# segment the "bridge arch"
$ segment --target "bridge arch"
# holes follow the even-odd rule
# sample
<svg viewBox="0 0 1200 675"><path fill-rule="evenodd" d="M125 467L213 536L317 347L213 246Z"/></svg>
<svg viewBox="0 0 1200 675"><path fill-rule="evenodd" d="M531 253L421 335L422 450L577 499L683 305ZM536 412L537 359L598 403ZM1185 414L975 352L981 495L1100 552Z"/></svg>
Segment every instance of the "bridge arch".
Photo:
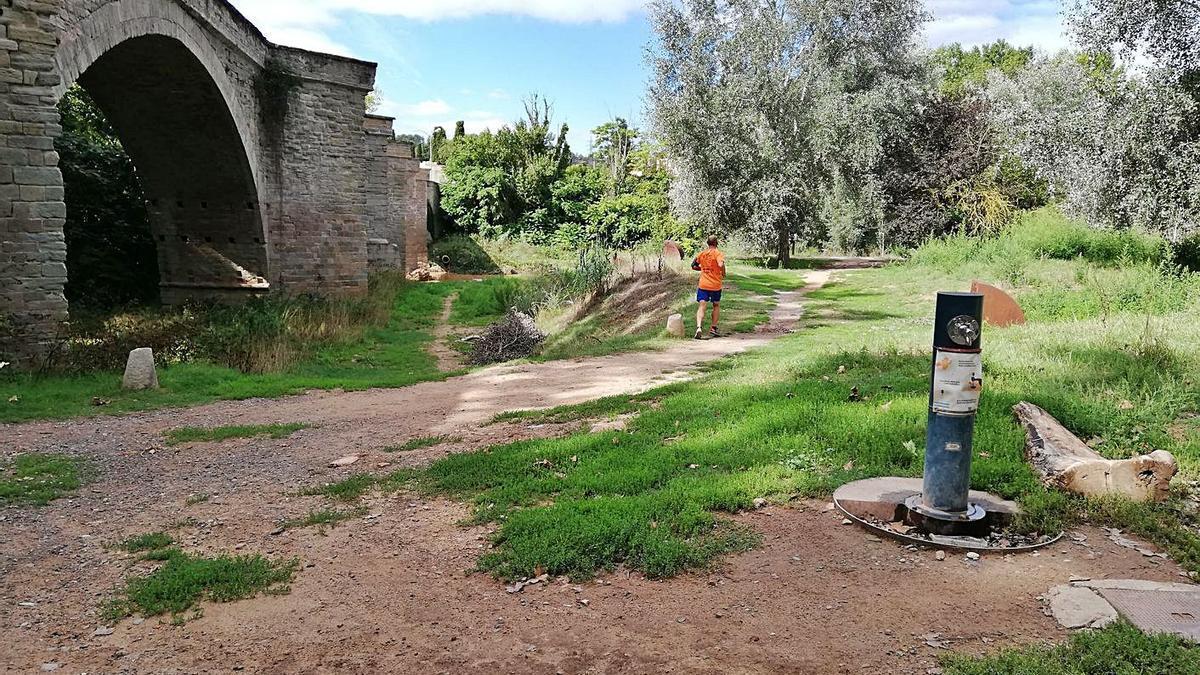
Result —
<svg viewBox="0 0 1200 675"><path fill-rule="evenodd" d="M264 292L269 286L268 230L261 212L259 195L266 191L256 149L257 125L230 76L230 54L221 54L200 23L176 3L121 0L101 5L62 33L53 59L60 78L53 91L56 101L75 83L83 87L106 115L134 163L146 198L152 235L156 243L163 301L174 302L194 297L215 297Z"/></svg>

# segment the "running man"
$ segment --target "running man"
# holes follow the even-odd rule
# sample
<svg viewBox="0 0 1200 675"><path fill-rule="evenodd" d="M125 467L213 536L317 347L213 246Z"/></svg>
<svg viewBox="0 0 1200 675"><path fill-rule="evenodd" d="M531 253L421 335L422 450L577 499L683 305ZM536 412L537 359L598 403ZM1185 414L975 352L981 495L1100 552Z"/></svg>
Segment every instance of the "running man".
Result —
<svg viewBox="0 0 1200 675"><path fill-rule="evenodd" d="M712 319L710 337L718 337L719 310L724 277L726 273L725 256L717 247L719 242L717 236L710 236L707 241L708 248L699 254L692 264L693 269L701 272L697 297L698 305L695 339L701 339L703 334L703 323L707 310L707 304L712 302Z"/></svg>

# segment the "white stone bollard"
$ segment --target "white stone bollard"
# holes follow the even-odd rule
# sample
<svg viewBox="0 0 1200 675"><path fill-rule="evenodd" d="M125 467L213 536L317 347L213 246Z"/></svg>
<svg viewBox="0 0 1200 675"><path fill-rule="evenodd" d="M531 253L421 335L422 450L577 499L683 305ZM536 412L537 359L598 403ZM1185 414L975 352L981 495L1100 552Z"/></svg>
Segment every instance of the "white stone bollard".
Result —
<svg viewBox="0 0 1200 675"><path fill-rule="evenodd" d="M685 337L685 328L682 314L674 314L669 317L667 321L667 329L668 335L678 338L682 338Z"/></svg>
<svg viewBox="0 0 1200 675"><path fill-rule="evenodd" d="M155 368L153 352L151 348L139 348L130 352L123 380L123 388L129 390L157 389L159 384Z"/></svg>

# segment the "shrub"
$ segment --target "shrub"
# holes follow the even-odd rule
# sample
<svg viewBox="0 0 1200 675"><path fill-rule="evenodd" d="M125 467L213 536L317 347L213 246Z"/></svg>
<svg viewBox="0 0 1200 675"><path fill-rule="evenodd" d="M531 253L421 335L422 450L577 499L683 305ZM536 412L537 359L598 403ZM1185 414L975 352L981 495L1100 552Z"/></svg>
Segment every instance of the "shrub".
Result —
<svg viewBox="0 0 1200 675"><path fill-rule="evenodd" d="M430 248L430 257L432 261L442 266L449 271L462 274L494 274L502 272L495 261L469 236L455 235L434 242Z"/></svg>

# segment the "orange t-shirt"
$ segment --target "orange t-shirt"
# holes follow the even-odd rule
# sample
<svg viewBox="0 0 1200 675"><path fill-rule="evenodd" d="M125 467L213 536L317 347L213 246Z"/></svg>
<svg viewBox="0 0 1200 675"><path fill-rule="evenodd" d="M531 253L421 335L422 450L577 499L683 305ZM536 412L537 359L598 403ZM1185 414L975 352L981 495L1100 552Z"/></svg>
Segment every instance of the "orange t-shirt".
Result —
<svg viewBox="0 0 1200 675"><path fill-rule="evenodd" d="M700 253L697 258L701 271L698 289L710 291L718 291L722 290L725 273L725 257L718 249L709 248Z"/></svg>

